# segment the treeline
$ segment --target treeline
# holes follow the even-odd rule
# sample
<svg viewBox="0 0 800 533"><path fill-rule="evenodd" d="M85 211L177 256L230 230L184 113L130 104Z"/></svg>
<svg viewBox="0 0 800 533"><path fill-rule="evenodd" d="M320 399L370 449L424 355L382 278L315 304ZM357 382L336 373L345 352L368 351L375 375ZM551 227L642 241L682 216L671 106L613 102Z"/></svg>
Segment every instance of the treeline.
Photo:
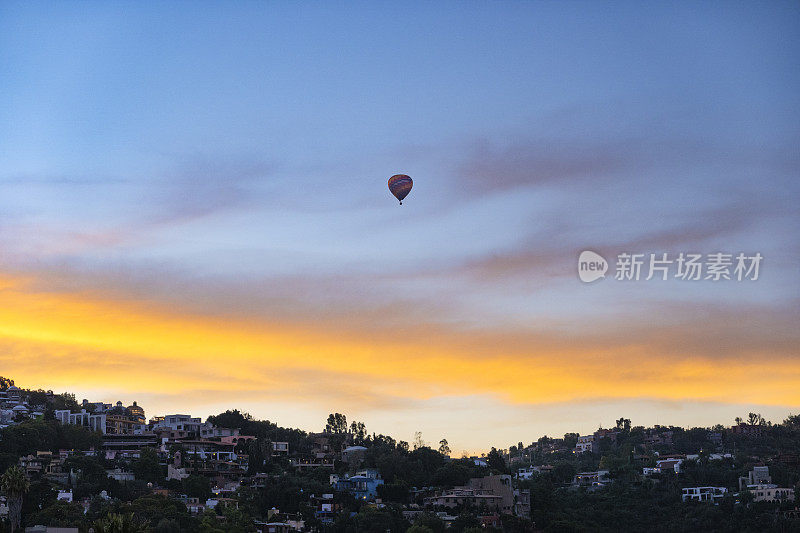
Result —
<svg viewBox="0 0 800 533"><path fill-rule="evenodd" d="M31 454L35 456L38 451L81 450L95 449L99 450L102 443L102 435L98 432L92 432L80 426L72 425L63 425L54 419L26 419L17 424L6 427L0 431L0 471L4 471L11 465L17 463L19 458Z"/></svg>

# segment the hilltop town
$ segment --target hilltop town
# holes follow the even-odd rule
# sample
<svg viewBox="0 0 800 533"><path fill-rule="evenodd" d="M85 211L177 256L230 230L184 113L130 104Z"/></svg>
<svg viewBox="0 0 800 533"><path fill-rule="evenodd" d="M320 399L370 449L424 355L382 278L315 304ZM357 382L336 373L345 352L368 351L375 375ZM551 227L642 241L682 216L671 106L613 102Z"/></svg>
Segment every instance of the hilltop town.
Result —
<svg viewBox="0 0 800 533"><path fill-rule="evenodd" d="M369 432L364 424L333 412L316 433L281 427L233 409L204 419L186 414L165 414L148 418L142 405L78 400L72 394L20 388L10 379L0 377L0 469L3 473L0 515L4 530L47 531L254 531L276 533L296 531L376 532L577 531L698 531L800 531L800 512L794 498L800 481L800 415L791 415L775 424L756 413L710 428L641 427L622 417L612 426L584 436L576 433L491 449L486 455L454 458L446 439L429 446L418 433L412 443Z"/></svg>

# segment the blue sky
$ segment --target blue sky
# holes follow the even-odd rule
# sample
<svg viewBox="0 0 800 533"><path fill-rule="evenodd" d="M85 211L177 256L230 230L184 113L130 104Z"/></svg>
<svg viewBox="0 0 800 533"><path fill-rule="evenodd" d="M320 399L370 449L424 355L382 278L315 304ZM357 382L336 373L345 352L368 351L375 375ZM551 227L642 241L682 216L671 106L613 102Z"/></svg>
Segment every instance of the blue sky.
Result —
<svg viewBox="0 0 800 533"><path fill-rule="evenodd" d="M675 344L684 347L681 361L797 361L798 171L800 167L800 9L795 2L751 3L518 2L408 3L99 3L6 2L0 10L0 267L7 275L32 277L37 293L83 295L164 308L186 315L301 325L310 332L343 331L376 346L396 335L423 340L430 336L452 354L490 338L495 349L472 355L488 363L501 353L526 361L547 354L638 349L650 355L652 367L675 366ZM577 254L589 248L611 257L620 252L761 252L765 257L761 279L754 283L602 282L585 287L575 276ZM448 403L479 412L488 404L522 410L548 403L546 398L509 399L500 380L492 386L411 388L408 413L422 429L448 432L465 450L489 445L467 431L468 420L450 422ZM267 401L256 393L229 401L261 415L312 426L337 399L354 415L386 428L402 402L375 395L354 402L348 392L359 385L349 377L330 374L325 400L299 407L291 394ZM731 419L740 408L722 383L717 394L685 393L679 371L674 385L646 400L684 406L716 401ZM113 394L119 389L148 394L154 411L175 405L143 383L80 384L55 374L48 383L87 394ZM521 414L500 437L559 431L555 415L534 421ZM401 171L414 177L414 191L399 208L385 188L388 177ZM594 396L635 412L643 423L653 421L629 398L604 389ZM776 417L800 405L797 394L762 405ZM35 378L10 347L2 365L18 376ZM681 409L674 422L706 423L702 407ZM210 407L188 392L181 410L210 415ZM558 400L579 411L592 397L582 393ZM200 368L194 390L205 388L211 371ZM799 372L775 388L800 385ZM390 375L398 361L388 358L382 373ZM626 365L609 354L609 370ZM578 419L589 430L596 419Z"/></svg>

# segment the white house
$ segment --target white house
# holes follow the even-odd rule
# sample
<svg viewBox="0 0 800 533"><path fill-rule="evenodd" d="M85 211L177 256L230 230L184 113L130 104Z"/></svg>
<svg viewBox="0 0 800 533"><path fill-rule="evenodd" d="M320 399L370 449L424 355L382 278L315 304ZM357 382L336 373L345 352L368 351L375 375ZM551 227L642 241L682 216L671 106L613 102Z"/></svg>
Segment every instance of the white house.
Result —
<svg viewBox="0 0 800 533"><path fill-rule="evenodd" d="M589 435L585 436L579 436L574 451L575 453L594 452L596 451L596 443L594 435Z"/></svg>
<svg viewBox="0 0 800 533"><path fill-rule="evenodd" d="M724 497L727 492L727 488L721 487L705 486L707 487L691 487L683 488L682 500L683 502L690 501L713 502Z"/></svg>

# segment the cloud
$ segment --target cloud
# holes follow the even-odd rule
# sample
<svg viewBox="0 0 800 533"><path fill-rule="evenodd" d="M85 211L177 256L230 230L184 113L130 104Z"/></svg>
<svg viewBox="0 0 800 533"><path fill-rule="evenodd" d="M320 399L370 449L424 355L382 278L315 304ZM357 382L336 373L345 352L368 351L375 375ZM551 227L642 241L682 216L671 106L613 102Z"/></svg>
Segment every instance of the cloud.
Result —
<svg viewBox="0 0 800 533"><path fill-rule="evenodd" d="M52 380L61 373L84 372L83 383L132 383L146 391L156 391L173 377L172 387L189 392L225 382L243 392L265 389L292 398L302 385L306 396L349 402L355 397L381 406L398 402L398 398L423 399L445 394L493 393L515 403L538 403L602 397L696 398L719 401L749 400L784 405L800 404L795 385L800 374L796 350L798 338L791 325L798 318L784 309L739 309L734 313L711 307L687 313L687 308L665 308L663 323L653 318L628 322L619 316L608 319L623 326L591 328L580 334L541 330L469 330L443 325L411 330L400 336L390 328L371 329L366 317L359 318L364 334L333 330L330 324L315 321L274 323L256 319L237 319L185 313L177 309L95 298L86 294L44 293L12 278L2 291L3 307L0 311L0 338L17 353L24 349L29 357L10 356L3 365L20 378ZM741 390L751 378L765 385L757 391ZM84 353L76 360L70 353Z"/></svg>
<svg viewBox="0 0 800 533"><path fill-rule="evenodd" d="M620 252L639 253L668 253L704 251L710 244L725 239L737 250L741 235L749 231L758 223L783 216L780 209L773 208L766 202L741 198L715 206L695 210L687 216L664 223L638 224L609 224L605 233L591 232L593 238L580 237L583 222L575 217L563 217L540 221L549 231L543 232L536 226L529 235L523 235L515 246L505 251L497 251L469 258L457 265L447 268L447 275L464 274L475 280L489 283L523 276L529 280L537 280L543 284L551 283L553 278L574 278L574 262L583 249L593 249L608 257L614 257Z"/></svg>
<svg viewBox="0 0 800 533"><path fill-rule="evenodd" d="M212 215L238 208L245 208L263 200L269 191L273 193L275 164L269 164L258 158L232 161L199 158L185 163L178 168L157 179L144 181L146 187L143 193L151 210L151 222L158 224L174 224Z"/></svg>
<svg viewBox="0 0 800 533"><path fill-rule="evenodd" d="M501 135L478 137L466 140L454 149L456 156L451 168L454 192L469 196L532 187L558 187L569 190L586 187L600 193L610 184L628 183L637 188L665 186L675 183L713 194L715 189L723 195L727 187L761 191L775 182L797 191L796 175L800 162L793 142L784 142L765 145L757 140L732 141L721 136L712 138L692 132L685 124L695 118L688 109L671 109L668 114L654 114L651 109L641 116L604 116L595 109L575 107L537 117L520 130ZM681 124L677 129L673 122Z"/></svg>
<svg viewBox="0 0 800 533"><path fill-rule="evenodd" d="M78 255L96 250L116 248L125 245L142 245L157 238L161 231L205 218L251 208L255 205L263 209L269 196L276 196L275 164L267 163L262 158L203 158L197 157L177 163L170 169L146 173L133 177L106 175L72 176L48 175L6 176L0 180L0 187L6 189L9 201L19 198L18 202L0 209L0 213L8 211L9 224L0 225L0 237L10 251L18 255L45 257Z"/></svg>

